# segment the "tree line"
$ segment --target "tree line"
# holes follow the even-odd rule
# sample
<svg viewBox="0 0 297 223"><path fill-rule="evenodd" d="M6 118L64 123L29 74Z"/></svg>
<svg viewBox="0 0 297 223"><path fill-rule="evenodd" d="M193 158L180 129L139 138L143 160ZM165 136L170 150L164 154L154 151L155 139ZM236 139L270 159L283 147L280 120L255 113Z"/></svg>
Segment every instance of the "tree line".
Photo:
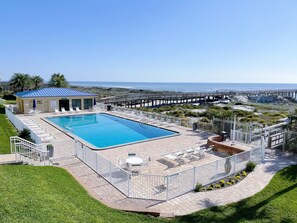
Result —
<svg viewBox="0 0 297 223"><path fill-rule="evenodd" d="M31 89L35 90L45 85L45 83L42 77L38 75L34 75L32 76L28 74L22 73L14 73L10 79L9 82L9 86L16 92L18 91L31 90ZM69 86L69 85L64 75L59 73L54 73L46 85L50 87L65 88Z"/></svg>

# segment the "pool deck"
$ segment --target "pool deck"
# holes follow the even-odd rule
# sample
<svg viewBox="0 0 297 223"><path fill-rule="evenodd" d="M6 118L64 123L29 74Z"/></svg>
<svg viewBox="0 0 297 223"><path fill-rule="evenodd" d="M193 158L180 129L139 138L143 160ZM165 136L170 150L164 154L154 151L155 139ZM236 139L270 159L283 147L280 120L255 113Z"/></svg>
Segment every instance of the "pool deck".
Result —
<svg viewBox="0 0 297 223"><path fill-rule="evenodd" d="M81 161L74 156L74 141L71 137L50 124L44 121L43 118L57 115L47 113L45 114L38 114L33 116L23 115L18 115L20 118L25 117L29 117L55 138L51 143L55 149L53 160L55 165L67 169L84 187L94 198L113 208L130 211L132 210L142 212L157 212L164 216L182 215L194 212L210 206L210 204L216 204L220 205L238 200L236 196L226 195L232 197L225 202L216 202L220 192L215 191L211 192L205 192L207 195L196 194L191 192L168 201L160 202L160 201L136 199L128 198L97 174ZM157 125L180 133L179 135L172 137L138 143L100 151L95 151L107 159L115 163L120 159L124 160L128 157L128 153L136 153L136 155L144 160L150 160L147 166L141 167L141 173L147 173L151 174L166 175L188 169L221 159L221 157L213 154L207 154L205 158L171 168L168 168L157 160L162 159L164 154L179 152L190 148L197 147L206 143L209 136L207 132L195 131L184 127L173 125L169 125L162 123L157 123ZM246 185L245 196L251 196L262 188L268 183L272 176L270 174L261 186L250 191L250 185ZM252 148L248 148L243 144L237 143L237 146L241 147L245 150ZM124 117L126 117L118 113L110 112L104 112ZM89 114L92 112L83 111L78 114ZM234 188L239 187L239 193L242 189L235 184ZM135 117L129 119L139 119ZM258 182L258 177L254 182ZM207 199L212 202L207 203ZM252 175L248 178L253 179ZM231 188L228 193L232 192ZM238 185L244 184L240 182ZM221 191L229 191L225 189Z"/></svg>
<svg viewBox="0 0 297 223"><path fill-rule="evenodd" d="M150 124L154 125L174 131L179 132L179 135L153 140L117 147L109 149L95 151L105 158L117 164L120 159L124 161L128 158L128 153L136 153L136 156L142 158L145 162L150 160L147 165L139 167L142 174L153 174L164 175L164 176L192 168L195 166L199 166L221 159L221 157L216 155L207 153L205 157L201 159L181 165L176 165L175 161L169 161L175 164L175 167L169 168L157 160L164 159L163 155L183 151L190 148L196 148L206 143L207 139L210 135L209 133L200 131L194 131L188 128L172 124L147 122ZM43 113L31 116L25 115L17 115L20 117L30 118L34 121L55 138L56 139L46 144L50 143L54 145L55 150L53 159L57 159L71 155L74 155L74 141L71 137L71 134L62 131L44 120L45 117L53 117L57 116L56 114L48 113ZM139 121L140 119L136 117L126 116L119 113L103 111L106 113L133 120ZM90 114L93 112L83 111L78 114ZM246 145L238 143L238 145L246 150ZM63 114L62 113L58 115L71 115L71 113Z"/></svg>

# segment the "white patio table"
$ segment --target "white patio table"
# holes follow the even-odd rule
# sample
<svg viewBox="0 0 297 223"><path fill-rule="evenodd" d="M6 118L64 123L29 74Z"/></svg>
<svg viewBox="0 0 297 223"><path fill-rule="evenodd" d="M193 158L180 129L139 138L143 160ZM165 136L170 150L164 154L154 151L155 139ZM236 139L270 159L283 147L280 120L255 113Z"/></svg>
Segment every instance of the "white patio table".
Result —
<svg viewBox="0 0 297 223"><path fill-rule="evenodd" d="M129 157L126 159L126 163L131 166L139 166L143 164L143 159L142 159L138 157L134 156L135 157Z"/></svg>

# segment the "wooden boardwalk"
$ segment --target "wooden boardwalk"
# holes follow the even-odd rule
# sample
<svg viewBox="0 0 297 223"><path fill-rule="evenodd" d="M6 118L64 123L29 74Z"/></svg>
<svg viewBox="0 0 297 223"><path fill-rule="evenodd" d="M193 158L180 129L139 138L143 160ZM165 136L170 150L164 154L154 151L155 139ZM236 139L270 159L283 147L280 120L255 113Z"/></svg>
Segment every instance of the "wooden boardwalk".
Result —
<svg viewBox="0 0 297 223"><path fill-rule="evenodd" d="M100 102L126 107L151 107L163 105L197 103L211 102L228 99L232 96L238 95L253 96L277 96L288 97L296 99L297 95L297 89L285 89L281 90L272 90L250 91L221 91L211 92L189 93L181 93L171 92L159 93L145 94L134 96L126 96L116 97L107 99L97 100Z"/></svg>

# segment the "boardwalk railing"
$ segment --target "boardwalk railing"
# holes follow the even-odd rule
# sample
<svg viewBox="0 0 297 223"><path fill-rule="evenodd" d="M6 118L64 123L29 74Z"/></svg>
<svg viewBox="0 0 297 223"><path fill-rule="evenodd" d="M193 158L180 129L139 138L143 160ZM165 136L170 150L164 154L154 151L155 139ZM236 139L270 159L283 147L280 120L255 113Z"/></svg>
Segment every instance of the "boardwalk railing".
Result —
<svg viewBox="0 0 297 223"><path fill-rule="evenodd" d="M14 114L12 112L6 105L5 107L5 113L8 118L13 125L19 130L17 131L21 131L26 128L27 129L29 128ZM42 141L41 138L36 135L36 133L35 133L29 129L31 134L31 138L38 144L41 144Z"/></svg>
<svg viewBox="0 0 297 223"><path fill-rule="evenodd" d="M14 137L10 137L10 143L11 153L16 155L15 156L16 161L22 161L27 162L34 165L50 165L49 155L46 149L41 146L43 145L33 143L19 137L15 136Z"/></svg>
<svg viewBox="0 0 297 223"><path fill-rule="evenodd" d="M143 174L133 174L125 170L121 167L104 158L84 144L78 141L75 141L75 146L76 156L106 180L128 197L135 198L158 200L168 200L194 190L197 183L207 185L226 177L234 174L245 169L248 162L251 161L258 163L263 160L265 148L263 147L258 147L251 150L218 160L201 166L197 166L190 169L165 176L161 175ZM225 166L227 162L230 166L230 170L226 170Z"/></svg>

